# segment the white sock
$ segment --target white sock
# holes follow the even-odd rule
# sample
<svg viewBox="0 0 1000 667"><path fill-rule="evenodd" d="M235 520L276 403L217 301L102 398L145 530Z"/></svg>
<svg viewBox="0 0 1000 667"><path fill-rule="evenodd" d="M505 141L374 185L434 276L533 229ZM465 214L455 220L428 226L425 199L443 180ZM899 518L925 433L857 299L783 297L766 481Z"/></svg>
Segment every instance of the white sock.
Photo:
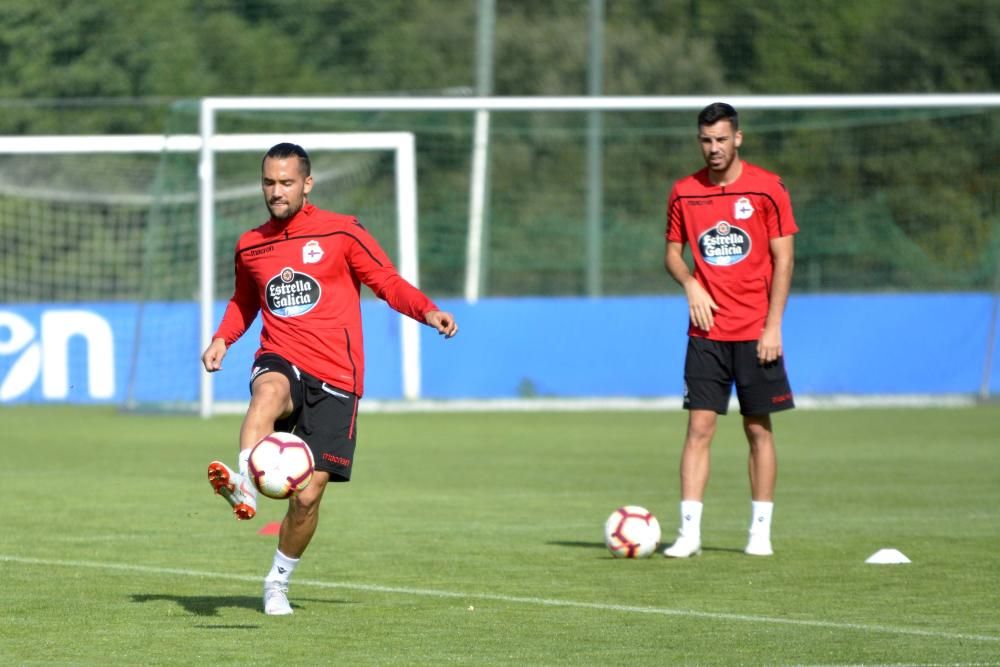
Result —
<svg viewBox="0 0 1000 667"><path fill-rule="evenodd" d="M278 581L282 583L287 584L292 574L300 559L290 558L284 555L280 550L276 550L271 570L264 580L271 581Z"/></svg>
<svg viewBox="0 0 1000 667"><path fill-rule="evenodd" d="M249 477L248 466L248 462L251 450L251 448L245 448L240 450L238 457L238 465L239 473L245 477Z"/></svg>
<svg viewBox="0 0 1000 667"><path fill-rule="evenodd" d="M680 506L681 524L679 534L684 537L688 537L700 540L700 529L703 506L702 501L688 500L682 500Z"/></svg>
<svg viewBox="0 0 1000 667"><path fill-rule="evenodd" d="M752 516L749 531L751 535L755 535L770 538L773 503L772 501L752 501Z"/></svg>

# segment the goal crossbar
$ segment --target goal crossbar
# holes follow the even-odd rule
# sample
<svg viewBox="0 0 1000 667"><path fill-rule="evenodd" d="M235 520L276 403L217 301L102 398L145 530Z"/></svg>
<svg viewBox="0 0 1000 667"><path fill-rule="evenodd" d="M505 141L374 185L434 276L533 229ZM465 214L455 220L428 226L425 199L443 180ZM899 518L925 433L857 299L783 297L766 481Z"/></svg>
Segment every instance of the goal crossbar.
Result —
<svg viewBox="0 0 1000 667"><path fill-rule="evenodd" d="M699 110L712 102L723 101L741 109L769 110L896 108L983 107L1000 107L1000 93L900 94L689 96L578 96L390 97L209 97L202 100L202 115L213 115L218 111L255 110L401 111L668 111Z"/></svg>

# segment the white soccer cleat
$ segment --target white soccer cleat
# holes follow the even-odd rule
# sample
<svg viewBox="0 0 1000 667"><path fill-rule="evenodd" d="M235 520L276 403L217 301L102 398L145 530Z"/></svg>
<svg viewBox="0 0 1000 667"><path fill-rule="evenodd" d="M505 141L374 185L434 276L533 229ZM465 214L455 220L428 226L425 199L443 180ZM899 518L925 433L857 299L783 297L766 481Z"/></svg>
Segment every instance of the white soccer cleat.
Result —
<svg viewBox="0 0 1000 667"><path fill-rule="evenodd" d="M213 461L208 468L208 479L217 495L221 495L233 508L234 514L238 520L250 520L256 515L256 490L248 478L232 470L219 461Z"/></svg>
<svg viewBox="0 0 1000 667"><path fill-rule="evenodd" d="M773 551L769 537L765 536L751 534L747 545L744 551L745 554L753 556L773 556Z"/></svg>
<svg viewBox="0 0 1000 667"><path fill-rule="evenodd" d="M287 597L288 585L277 581L264 581L263 595L264 613L267 615L291 615L293 612Z"/></svg>
<svg viewBox="0 0 1000 667"><path fill-rule="evenodd" d="M694 538L680 535L673 544L664 549L663 553L665 557L674 558L687 558L701 553L701 547L700 538Z"/></svg>

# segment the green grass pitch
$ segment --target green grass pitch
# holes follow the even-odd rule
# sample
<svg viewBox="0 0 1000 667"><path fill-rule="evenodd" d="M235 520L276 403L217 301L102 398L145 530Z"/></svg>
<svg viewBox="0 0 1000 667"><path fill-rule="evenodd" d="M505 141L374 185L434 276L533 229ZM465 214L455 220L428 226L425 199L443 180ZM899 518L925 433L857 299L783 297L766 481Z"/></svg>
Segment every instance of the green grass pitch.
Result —
<svg viewBox="0 0 1000 667"><path fill-rule="evenodd" d="M256 531L283 516L284 502L262 499L258 518L237 523L206 483L205 467L213 457L233 463L239 419L119 414L108 408L4 407L0 489L0 665L313 665L1000 665L1000 406L949 409L799 410L775 416L779 458L773 559L742 555L749 515L746 449L736 414L720 420L703 523L704 554L689 560L614 560L603 546L603 520L622 504L642 504L659 516L667 542L677 529L677 461L687 415L681 412L361 414L354 482L328 489L318 532L291 585L294 616L270 618L261 613L260 586L277 541ZM865 558L884 547L897 548L913 561L905 565L865 565Z"/></svg>

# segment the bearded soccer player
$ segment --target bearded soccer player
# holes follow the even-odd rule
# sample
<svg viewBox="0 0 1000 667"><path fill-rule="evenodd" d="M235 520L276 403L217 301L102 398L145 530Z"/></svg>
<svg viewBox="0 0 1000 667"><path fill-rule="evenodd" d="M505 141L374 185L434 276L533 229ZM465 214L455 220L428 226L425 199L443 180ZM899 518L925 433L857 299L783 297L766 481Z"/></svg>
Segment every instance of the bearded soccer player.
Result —
<svg viewBox="0 0 1000 667"><path fill-rule="evenodd" d="M739 150L743 138L736 110L728 104L712 103L698 115L698 136L706 168L676 182L668 199L665 269L685 290L690 315L684 375L684 407L690 412L680 465L681 517L678 539L663 551L666 557L685 558L700 553L703 498L709 475L711 446L719 416L726 413L734 383L749 449L749 473L751 492L751 520L746 555L772 556L771 523L777 467L771 413L795 407L783 359L782 320L790 288L793 268L793 235L798 231L788 194L779 176L740 159ZM682 256L685 243L690 245L694 262L693 273Z"/></svg>
<svg viewBox="0 0 1000 667"><path fill-rule="evenodd" d="M249 376L251 400L239 433L238 472L216 460L209 465L208 478L215 492L226 500L239 520L252 519L256 512L256 490L248 477L248 456L255 443L276 430L293 432L308 443L317 465L308 487L291 497L280 528L277 551L264 582L264 612L273 616L293 613L287 597L289 579L317 529L319 508L328 482L349 482L355 452L357 407L364 388L364 360L359 286L362 282L397 311L431 327L449 339L459 331L453 315L438 308L426 295L402 278L374 237L352 216L320 210L306 199L313 186L309 156L302 147L285 142L271 148L262 159L262 189L270 217L266 223L241 235L235 250L235 289L220 324L201 359L207 372L219 371L228 347L241 337L260 312L263 323L259 347Z"/></svg>

